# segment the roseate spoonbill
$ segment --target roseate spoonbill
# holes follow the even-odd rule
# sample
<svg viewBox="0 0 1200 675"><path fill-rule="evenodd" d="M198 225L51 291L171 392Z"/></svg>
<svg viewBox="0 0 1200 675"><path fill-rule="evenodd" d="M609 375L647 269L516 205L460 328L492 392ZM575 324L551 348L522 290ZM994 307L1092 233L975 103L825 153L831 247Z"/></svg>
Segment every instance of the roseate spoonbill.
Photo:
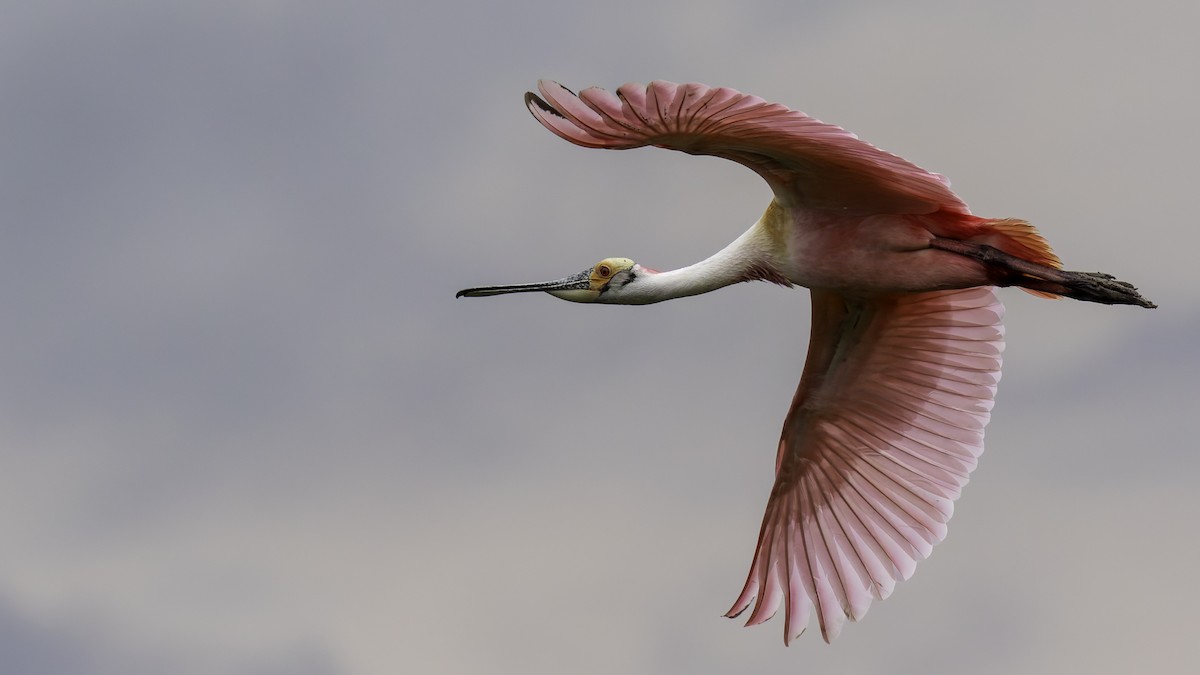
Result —
<svg viewBox="0 0 1200 675"><path fill-rule="evenodd" d="M555 82L543 81L524 100L534 117L556 135L583 147L617 149L653 146L727 158L756 171L770 186L775 196L760 219L732 243L709 258L681 269L661 273L624 258L607 258L577 274L552 282L464 289L458 297L541 291L575 302L645 304L708 292L734 283L758 280L810 288L812 303L811 335L802 376L784 424L777 452L775 476L748 579L727 616L735 617L755 605L746 625L761 623L785 606L785 644L802 634L814 608L825 640L836 638L846 619L860 620L873 599L885 599L945 535L952 508L980 454L1001 367L1003 309L994 286L1017 286L1040 296L1155 307L1131 285L1104 274L1065 271L1046 240L1026 220L974 217L944 179L805 114L730 89L663 82L624 85L614 94L594 87L575 94Z"/></svg>

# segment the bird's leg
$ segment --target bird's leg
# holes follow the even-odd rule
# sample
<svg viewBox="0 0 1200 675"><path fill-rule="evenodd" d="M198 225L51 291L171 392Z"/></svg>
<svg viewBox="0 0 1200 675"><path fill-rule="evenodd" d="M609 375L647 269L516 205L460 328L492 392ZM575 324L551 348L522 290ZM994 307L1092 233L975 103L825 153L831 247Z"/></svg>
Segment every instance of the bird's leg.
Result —
<svg viewBox="0 0 1200 675"><path fill-rule="evenodd" d="M1132 284L1118 280L1110 274L1068 271L1032 262L1007 253L989 245L959 240L936 237L929 242L932 248L953 252L983 262L997 286L1018 286L1081 300L1106 304L1130 304L1154 309L1156 305L1143 297Z"/></svg>

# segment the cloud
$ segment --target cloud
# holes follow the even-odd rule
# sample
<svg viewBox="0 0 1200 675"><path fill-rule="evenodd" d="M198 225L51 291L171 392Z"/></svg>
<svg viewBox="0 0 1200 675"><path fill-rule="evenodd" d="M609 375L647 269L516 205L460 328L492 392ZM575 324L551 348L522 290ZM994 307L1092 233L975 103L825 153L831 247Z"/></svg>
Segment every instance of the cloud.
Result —
<svg viewBox="0 0 1200 675"><path fill-rule="evenodd" d="M278 653L239 654L223 653L178 653L162 647L121 640L93 620L78 616L65 621L37 617L8 602L0 602L0 651L5 669L29 675L60 675L64 673L76 673L136 675L142 674L179 675L219 672L241 675L333 675L344 671L333 667L328 655L312 645L297 645Z"/></svg>
<svg viewBox="0 0 1200 675"><path fill-rule="evenodd" d="M183 6L154 3L26 5L0 25L0 144L2 339L0 527L11 553L0 573L0 663L34 672L361 672L545 672L806 670L1058 672L1067 664L1152 664L1169 671L1184 663L1190 592L1173 584L1197 552L1185 536L1196 501L1184 479L1195 464L1179 402L1192 402L1197 293L1187 158L1197 156L1188 110L1194 110L1192 5L1165 2L1128 8L1037 2L986 8L950 3L755 3L563 5L533 0L515 5L233 2ZM723 246L762 213L769 195L757 177L731 163L651 150L609 154L569 147L530 121L519 97L540 76L575 87L659 78L727 84L809 111L950 177L977 212L1034 218L1072 266L1110 271L1135 282L1163 307L1154 313L1033 299L1007 291L1009 350L988 449L942 545L896 593L829 648L811 635L785 651L778 624L744 631L721 617L745 575L770 481L777 433L803 364L809 312L804 292L752 284L649 308L582 307L538 297L454 301L454 290L475 284L555 278L613 254L663 269L688 264Z"/></svg>

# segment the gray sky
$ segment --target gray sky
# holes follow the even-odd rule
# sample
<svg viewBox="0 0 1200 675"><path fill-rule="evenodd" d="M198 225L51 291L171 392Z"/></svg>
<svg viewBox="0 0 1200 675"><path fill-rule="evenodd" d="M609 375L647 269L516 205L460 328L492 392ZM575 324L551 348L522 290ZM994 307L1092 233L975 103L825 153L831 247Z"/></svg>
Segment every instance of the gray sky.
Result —
<svg viewBox="0 0 1200 675"><path fill-rule="evenodd" d="M5 315L0 356L0 671L25 673L238 674L670 672L948 673L1177 672L1196 662L1197 454L1189 417L1196 410L1200 289L1195 212L1200 4L1180 2L700 2L233 2L8 3L0 29L0 302ZM533 296L454 301L462 286L559 278L609 255L628 256L659 270L689 264L719 249L758 217L770 196L760 179L735 164L657 151L603 152L572 148L529 119L520 97L541 76L579 87L661 79L731 86L803 110L948 177L976 213L1035 221L1071 268L1116 272L1162 306L1157 312L1040 300L1009 290L1006 368L984 455L943 542L915 576L829 647L815 629L785 650L779 620L749 630L721 617L741 589L770 485L776 439L803 361L809 315L807 293L757 284L648 308L586 307Z"/></svg>

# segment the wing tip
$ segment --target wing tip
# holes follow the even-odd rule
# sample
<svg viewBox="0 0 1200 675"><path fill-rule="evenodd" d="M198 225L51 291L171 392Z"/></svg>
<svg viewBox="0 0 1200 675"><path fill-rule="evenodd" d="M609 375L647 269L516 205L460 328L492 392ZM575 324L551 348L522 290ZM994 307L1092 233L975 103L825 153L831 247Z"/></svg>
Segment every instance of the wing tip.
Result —
<svg viewBox="0 0 1200 675"><path fill-rule="evenodd" d="M540 114L549 114L564 120L567 118L534 92L530 91L525 93L524 98L524 102L526 106L535 117L540 120Z"/></svg>

